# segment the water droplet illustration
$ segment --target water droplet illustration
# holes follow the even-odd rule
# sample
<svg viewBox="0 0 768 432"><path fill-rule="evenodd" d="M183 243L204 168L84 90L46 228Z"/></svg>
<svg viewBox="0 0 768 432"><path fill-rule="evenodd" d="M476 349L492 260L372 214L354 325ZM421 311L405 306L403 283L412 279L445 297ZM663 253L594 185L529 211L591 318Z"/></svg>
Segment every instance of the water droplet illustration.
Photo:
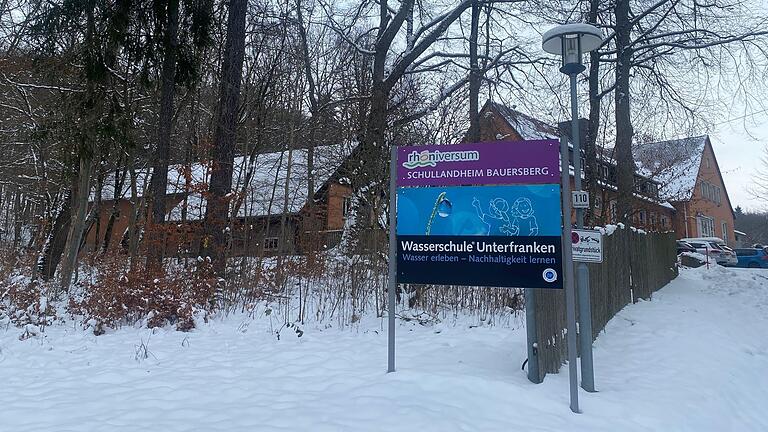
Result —
<svg viewBox="0 0 768 432"><path fill-rule="evenodd" d="M452 212L452 206L451 202L447 199L443 199L438 206L438 214L439 216L444 218L450 216Z"/></svg>

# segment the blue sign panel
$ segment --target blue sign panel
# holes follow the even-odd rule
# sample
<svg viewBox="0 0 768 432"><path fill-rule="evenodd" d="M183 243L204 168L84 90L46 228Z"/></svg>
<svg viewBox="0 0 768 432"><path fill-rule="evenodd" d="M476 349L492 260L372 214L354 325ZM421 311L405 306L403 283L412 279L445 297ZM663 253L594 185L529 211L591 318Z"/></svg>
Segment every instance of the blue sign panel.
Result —
<svg viewBox="0 0 768 432"><path fill-rule="evenodd" d="M562 288L560 186L556 185L516 185L512 186L401 188L397 192L397 277L399 283L421 283L540 288Z"/></svg>
<svg viewBox="0 0 768 432"><path fill-rule="evenodd" d="M560 185L517 185L509 186L402 188L397 190L398 235L458 235L491 236L559 236L561 231L560 199Z"/></svg>

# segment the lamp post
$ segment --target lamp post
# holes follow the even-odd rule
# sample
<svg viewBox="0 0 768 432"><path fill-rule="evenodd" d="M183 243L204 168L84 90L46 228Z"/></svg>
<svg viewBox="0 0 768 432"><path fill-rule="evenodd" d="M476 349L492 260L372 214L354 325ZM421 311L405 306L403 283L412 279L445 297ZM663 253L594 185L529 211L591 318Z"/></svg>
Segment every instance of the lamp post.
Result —
<svg viewBox="0 0 768 432"><path fill-rule="evenodd" d="M543 50L551 54L560 55L562 59L561 72L568 75L570 79L572 126L571 138L573 145L574 186L575 191L582 191L581 175L582 171L576 83L576 76L585 70L582 60L583 54L596 49L602 44L603 39L601 31L592 25L579 23L556 26L544 33L542 43ZM579 316L579 342L581 357L581 385L584 390L591 392L595 392L592 349L592 334L591 311L588 267L583 263L578 263L576 270L576 283L578 292ZM576 224L578 229L583 229L584 210L579 207L576 211ZM564 155L562 170L568 169L566 162L568 155ZM563 209L566 214L570 215L570 209Z"/></svg>

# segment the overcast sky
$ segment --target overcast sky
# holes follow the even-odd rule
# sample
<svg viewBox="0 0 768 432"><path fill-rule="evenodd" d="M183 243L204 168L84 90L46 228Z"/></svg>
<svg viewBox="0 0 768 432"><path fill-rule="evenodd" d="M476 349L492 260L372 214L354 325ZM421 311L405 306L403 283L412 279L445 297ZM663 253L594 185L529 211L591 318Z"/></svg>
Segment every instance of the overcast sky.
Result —
<svg viewBox="0 0 768 432"><path fill-rule="evenodd" d="M766 210L766 205L754 199L748 191L758 170L767 170L768 168L762 165L763 148L768 142L768 112L764 111L748 117L746 124L742 114L737 114L731 117L724 117L723 122L715 127L715 131L710 137L727 189L733 207L740 206L746 210Z"/></svg>

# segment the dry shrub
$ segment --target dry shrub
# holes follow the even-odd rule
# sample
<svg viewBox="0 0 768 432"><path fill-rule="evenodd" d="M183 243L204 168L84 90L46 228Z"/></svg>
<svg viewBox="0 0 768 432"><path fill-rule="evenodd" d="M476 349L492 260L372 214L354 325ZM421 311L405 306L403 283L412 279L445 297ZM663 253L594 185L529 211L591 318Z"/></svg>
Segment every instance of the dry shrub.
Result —
<svg viewBox="0 0 768 432"><path fill-rule="evenodd" d="M27 276L17 274L6 278L0 292L0 324L12 324L25 330L20 336L22 340L36 336L57 319L55 308L49 302L39 284L33 281Z"/></svg>
<svg viewBox="0 0 768 432"><path fill-rule="evenodd" d="M69 310L73 315L82 315L85 324L93 327L95 335L103 334L106 328L116 328L124 324L133 324L146 318L146 325L151 328L175 324L177 330L188 331L195 327L195 315L202 314L206 319L208 313L214 309L213 299L216 283L209 260L200 259L188 269L180 268L167 271L163 269L151 270L144 269L136 270L127 269L121 260L105 260L100 267L100 274L94 283L87 283L84 287L84 294L81 300L70 299Z"/></svg>

